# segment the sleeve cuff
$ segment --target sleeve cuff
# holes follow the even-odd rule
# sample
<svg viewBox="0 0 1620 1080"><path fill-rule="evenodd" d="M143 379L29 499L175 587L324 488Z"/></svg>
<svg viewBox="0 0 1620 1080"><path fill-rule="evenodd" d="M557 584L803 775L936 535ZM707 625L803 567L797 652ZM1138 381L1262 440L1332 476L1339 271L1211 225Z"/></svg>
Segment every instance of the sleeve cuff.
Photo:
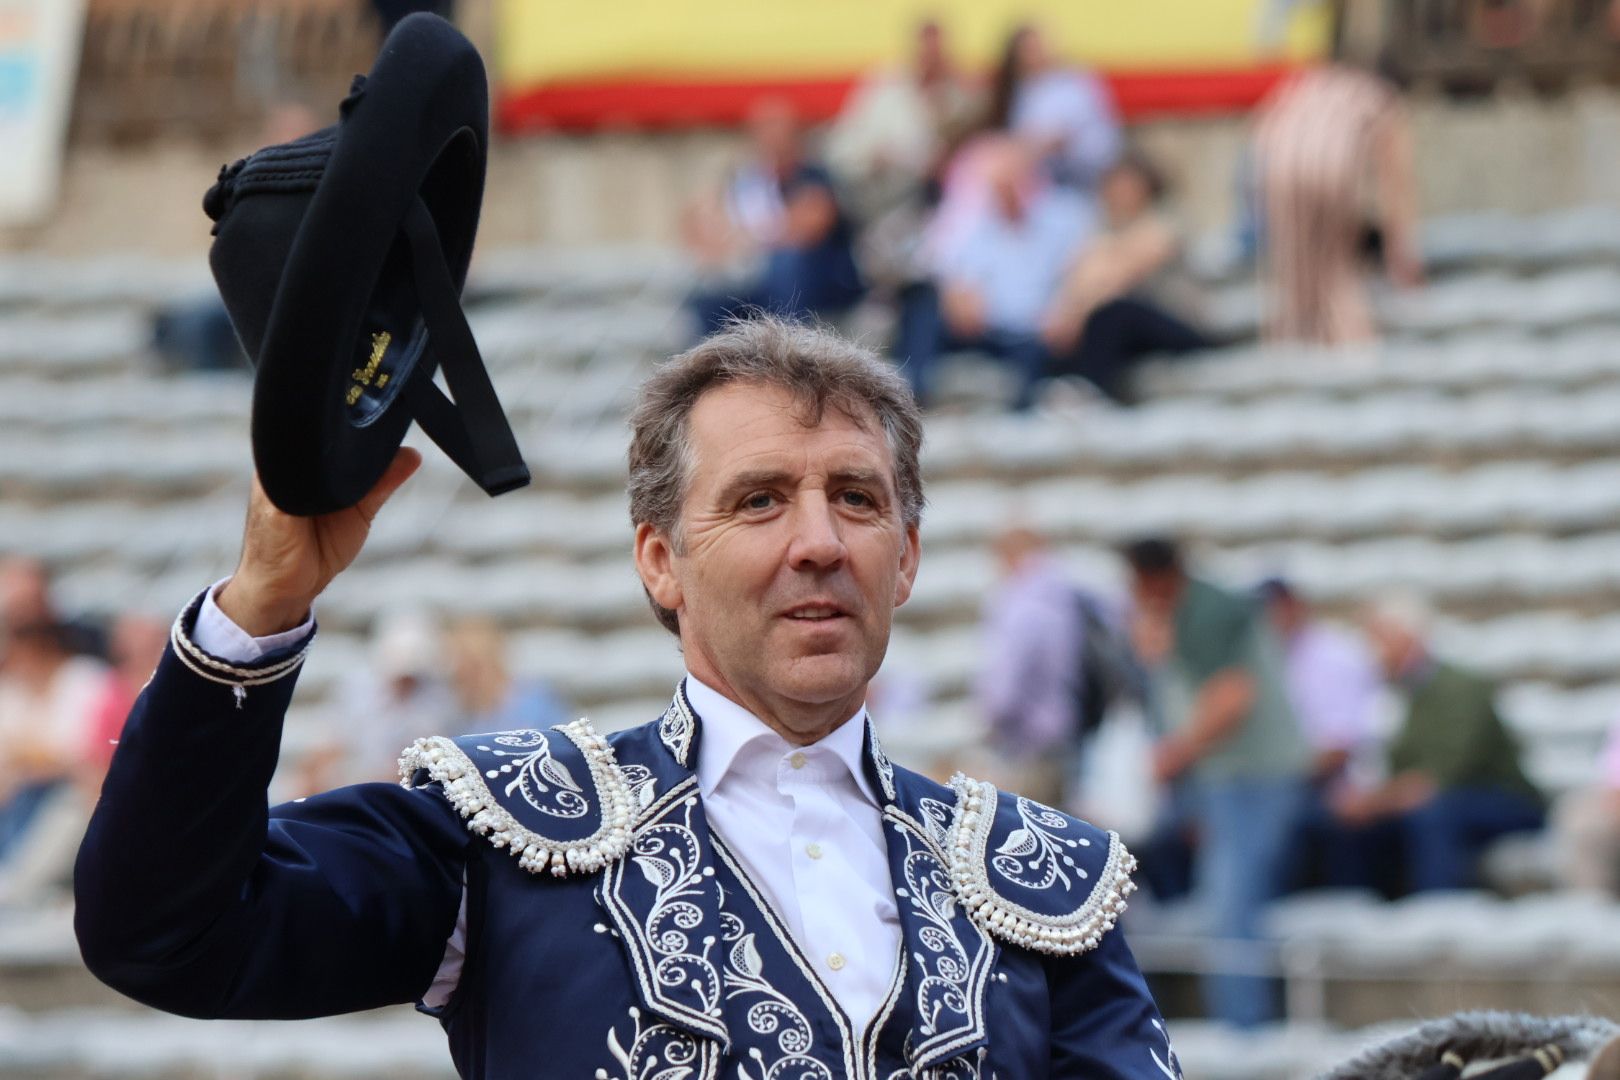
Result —
<svg viewBox="0 0 1620 1080"><path fill-rule="evenodd" d="M230 578L225 578L211 586L205 593L190 636L194 645L213 656L230 663L252 664L271 654L286 650L309 636L315 625L313 613L299 626L289 631L257 638L250 635L220 610L215 601L215 594Z"/></svg>

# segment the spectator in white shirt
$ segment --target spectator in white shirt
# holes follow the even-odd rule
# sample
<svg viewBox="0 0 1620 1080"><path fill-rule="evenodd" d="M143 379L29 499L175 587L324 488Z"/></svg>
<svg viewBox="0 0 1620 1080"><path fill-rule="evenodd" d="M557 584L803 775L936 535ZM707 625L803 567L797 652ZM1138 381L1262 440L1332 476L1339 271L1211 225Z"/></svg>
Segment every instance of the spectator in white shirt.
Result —
<svg viewBox="0 0 1620 1080"><path fill-rule="evenodd" d="M1054 55L1042 30L1028 23L1014 30L1007 40L994 80L988 124L994 129L1008 131L1032 141L1052 179L1081 191L1091 192L1120 155L1123 143L1118 117L1109 90L1094 73L1062 64Z"/></svg>

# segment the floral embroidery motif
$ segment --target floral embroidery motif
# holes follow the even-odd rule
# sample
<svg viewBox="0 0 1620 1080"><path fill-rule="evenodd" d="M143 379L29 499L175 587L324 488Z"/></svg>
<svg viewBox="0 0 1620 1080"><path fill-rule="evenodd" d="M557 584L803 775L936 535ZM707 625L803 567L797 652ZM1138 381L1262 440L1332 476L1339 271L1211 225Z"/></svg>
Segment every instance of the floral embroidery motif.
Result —
<svg viewBox="0 0 1620 1080"><path fill-rule="evenodd" d="M1014 830L998 848L990 864L1008 879L1027 888L1045 889L1060 881L1065 892L1072 888L1068 871L1072 870L1081 880L1089 876L1066 850L1090 846L1090 839L1057 836L1057 831L1068 829L1068 818L1056 811L1020 796L1015 803L1023 827Z"/></svg>
<svg viewBox="0 0 1620 1080"><path fill-rule="evenodd" d="M491 754L494 758L513 758L494 769L485 770L485 776L492 781L509 774L516 774L503 788L508 797L518 790L529 805L542 813L565 819L579 818L589 810L589 803L570 771L552 755L550 741L542 731L525 730L495 736L491 741L504 749L483 745L477 746L477 750Z"/></svg>
<svg viewBox="0 0 1620 1080"><path fill-rule="evenodd" d="M586 836L570 840L546 837L518 820L486 785L487 774L502 775L499 767L481 774L478 767L454 740L438 736L416 740L399 758L401 785L411 789L419 772L441 785L445 798L466 821L469 829L518 858L521 869L538 874L548 872L556 877L597 872L621 858L630 844L632 817L631 792L615 760L612 747L583 719L555 728L578 746L588 769L599 820L598 828ZM561 785L563 776L572 784L572 775L550 756L548 735L531 731L493 737L494 743L529 752L518 757L533 764L542 761L532 739L548 744L544 759L556 767L549 772L537 764L535 788L522 788L526 805L548 813L529 796L545 783L555 806L571 805L557 797L576 792L590 806L576 783L572 791ZM584 817L585 809L576 815L552 813L556 817ZM511 796L514 785L508 784L504 794Z"/></svg>
<svg viewBox="0 0 1620 1080"><path fill-rule="evenodd" d="M922 824L928 837L942 852L949 847L950 828L954 815L953 805L935 799L923 798L918 801L923 818Z"/></svg>
<svg viewBox="0 0 1620 1080"><path fill-rule="evenodd" d="M717 927L698 937L705 927L704 898L712 887L713 868L704 864L702 848L691 818L699 800L694 793L672 805L679 815L668 813L638 829L627 861L653 891L650 902L638 898L633 909L622 896L630 870L624 865L613 867L600 895L624 937L645 998L716 1038L727 1038L720 1008L722 981L716 959Z"/></svg>
<svg viewBox="0 0 1620 1080"><path fill-rule="evenodd" d="M596 1080L707 1080L715 1076L714 1045L672 1025L662 1023L645 1026L640 1008L631 1005L629 1013L634 1025L629 1047L624 1046L619 1039L617 1029L610 1028L607 1038L609 1052L622 1072L612 1073L605 1069L598 1069L595 1074Z"/></svg>
<svg viewBox="0 0 1620 1080"><path fill-rule="evenodd" d="M1020 826L1009 833L991 858L987 850L994 826L999 793L994 786L956 774L951 783L958 797L948 846L953 886L974 922L1004 942L1055 955L1078 955L1096 947L1126 909L1126 898L1135 889L1129 875L1137 863L1114 833L1108 833L1108 851L1095 883L1072 904L1075 885L1069 875L1088 879L1070 853L1082 847L1081 838L1055 836L1057 828L1069 828L1069 818L1021 798L1017 807ZM1046 899L1061 881L1067 910L1037 911L1009 899L1003 889L1010 886Z"/></svg>
<svg viewBox="0 0 1620 1080"><path fill-rule="evenodd" d="M689 755L696 728L696 721L685 696L684 683L676 689L673 700L659 721L659 737L678 763L684 767L690 767Z"/></svg>
<svg viewBox="0 0 1620 1080"><path fill-rule="evenodd" d="M994 950L984 929L973 923L971 933L957 923L960 903L947 868L932 845L916 843L917 835L909 824L891 815L889 822L906 849L901 861L904 883L895 889L897 901L908 906L924 922L915 939L923 947L906 958L917 970L915 997L918 1042L913 1055L918 1061L949 1054L983 1036L983 993L994 964ZM966 938L978 937L971 957Z"/></svg>
<svg viewBox="0 0 1620 1080"><path fill-rule="evenodd" d="M1172 1045L1165 1025L1160 1019L1153 1019L1152 1024L1165 1039L1166 1058L1161 1059L1156 1050L1149 1049L1150 1054L1155 1064L1168 1080L1182 1080L1183 1075L1180 1063Z"/></svg>
<svg viewBox="0 0 1620 1080"><path fill-rule="evenodd" d="M877 772L886 800L892 803L897 798L894 780L894 767L886 755L878 739L875 727L868 715L867 722L867 736L870 747L870 753Z"/></svg>
<svg viewBox="0 0 1620 1080"><path fill-rule="evenodd" d="M833 1073L825 1064L811 1055L814 1043L813 1030L803 1011L786 995L765 980L762 959L755 943L755 934L747 931L742 920L732 913L722 911L721 918L726 954L724 975L726 1000L752 995L760 998L747 1007L746 1018L751 1033L773 1039L770 1056L758 1046L750 1047L747 1053L750 1062L738 1065L738 1080L773 1080L790 1077L794 1080L835 1080Z"/></svg>
<svg viewBox="0 0 1620 1080"><path fill-rule="evenodd" d="M630 793L632 802L638 812L646 810L654 802L656 795L656 780L649 767L642 765L621 766L621 771Z"/></svg>

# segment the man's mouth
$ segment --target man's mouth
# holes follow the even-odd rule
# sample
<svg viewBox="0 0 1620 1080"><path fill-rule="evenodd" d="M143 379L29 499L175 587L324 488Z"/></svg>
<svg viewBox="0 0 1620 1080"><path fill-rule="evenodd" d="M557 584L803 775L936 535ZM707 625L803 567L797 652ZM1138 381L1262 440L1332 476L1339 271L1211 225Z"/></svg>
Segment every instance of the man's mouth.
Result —
<svg viewBox="0 0 1620 1080"><path fill-rule="evenodd" d="M784 614L787 618L804 621L825 621L843 617L847 614L843 609L829 605L806 605L791 609Z"/></svg>

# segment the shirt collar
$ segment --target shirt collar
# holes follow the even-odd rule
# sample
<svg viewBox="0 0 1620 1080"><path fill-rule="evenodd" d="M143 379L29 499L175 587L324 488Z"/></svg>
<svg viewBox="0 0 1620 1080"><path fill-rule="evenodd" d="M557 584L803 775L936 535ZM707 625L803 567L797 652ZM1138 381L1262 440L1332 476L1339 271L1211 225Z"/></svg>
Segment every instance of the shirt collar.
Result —
<svg viewBox="0 0 1620 1080"><path fill-rule="evenodd" d="M774 761L798 748L739 705L688 673L685 679L686 698L703 726L698 743L696 773L701 794L707 798L727 774L765 760ZM825 749L848 769L862 795L876 808L882 805L864 769L866 714L864 706L814 746Z"/></svg>

